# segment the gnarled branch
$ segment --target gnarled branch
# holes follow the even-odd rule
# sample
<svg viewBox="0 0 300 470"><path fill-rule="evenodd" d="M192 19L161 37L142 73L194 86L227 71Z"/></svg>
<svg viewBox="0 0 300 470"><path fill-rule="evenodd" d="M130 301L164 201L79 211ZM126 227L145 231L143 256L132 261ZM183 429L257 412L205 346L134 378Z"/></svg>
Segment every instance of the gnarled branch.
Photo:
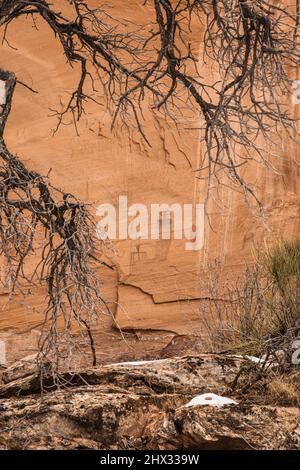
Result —
<svg viewBox="0 0 300 470"><path fill-rule="evenodd" d="M26 167L19 158L11 154L5 144L3 135L11 108L16 79L14 74L0 69L0 80L5 81L5 94L0 117L0 257L4 257L7 265L6 274L3 281L9 288L11 293L15 291L22 291L25 282L30 285L47 283L48 304L43 322L44 326L40 341L40 353L39 360L42 365L45 358L51 360L53 374L56 375L61 365L60 339L62 335L66 346L72 348L72 331L75 322L86 330L90 343L93 359L93 365L96 365L96 354L90 324L104 312L108 313L108 308L101 294L101 286L95 270L95 264L98 242L95 236L96 232L93 221L86 206L78 199L53 187L47 179ZM39 255L37 266L29 276L24 268L27 259L37 251ZM64 326L59 328L59 322Z"/></svg>

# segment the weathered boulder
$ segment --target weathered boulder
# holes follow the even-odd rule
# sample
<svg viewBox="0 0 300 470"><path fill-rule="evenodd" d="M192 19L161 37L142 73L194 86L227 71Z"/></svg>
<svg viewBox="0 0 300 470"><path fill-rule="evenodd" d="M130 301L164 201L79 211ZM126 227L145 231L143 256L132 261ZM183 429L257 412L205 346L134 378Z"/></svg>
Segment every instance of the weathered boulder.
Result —
<svg viewBox="0 0 300 470"><path fill-rule="evenodd" d="M191 408L181 407L172 412L163 412L157 415L144 431L144 439L147 447L152 449L196 449L225 450L232 449L237 450L266 449L295 449L300 450L300 408L291 408L249 405L241 404L221 407L197 406Z"/></svg>
<svg viewBox="0 0 300 470"><path fill-rule="evenodd" d="M17 361L7 368L2 374L2 380L5 384L34 374L37 367L37 354L35 354L26 356L18 361ZM48 362L44 364L44 368L46 371L50 364Z"/></svg>
<svg viewBox="0 0 300 470"><path fill-rule="evenodd" d="M166 359L118 363L105 365L101 367L81 370L74 372L67 372L60 375L60 382L65 383L69 386L94 385L118 386L128 392L165 394L163 393L173 393L186 395L197 394L207 392L223 393L238 369L234 361L220 356L207 354L208 355L177 357ZM22 375L0 387L0 397L20 396L41 391L39 375L34 373L30 375ZM43 379L44 387L53 388L53 376L45 374ZM18 369L17 365L13 365L11 370Z"/></svg>

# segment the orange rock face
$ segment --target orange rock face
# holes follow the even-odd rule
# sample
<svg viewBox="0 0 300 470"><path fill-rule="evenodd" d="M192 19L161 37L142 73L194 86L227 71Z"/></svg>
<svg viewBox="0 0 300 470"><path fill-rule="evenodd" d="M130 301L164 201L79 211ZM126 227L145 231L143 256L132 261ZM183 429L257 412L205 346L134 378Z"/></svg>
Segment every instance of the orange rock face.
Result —
<svg viewBox="0 0 300 470"><path fill-rule="evenodd" d="M203 149L197 131L186 130L183 122L179 125L181 133L163 119L146 112L145 131L152 147L147 146L137 134L128 135L124 128L118 128L116 133L110 131L111 115L101 106L92 106L79 124L77 137L73 126L62 127L54 136L51 131L56 125L55 118L49 116L49 108L59 107L59 100L65 98L78 79L77 69L70 69L54 37L47 27L39 22L37 32L29 19L18 19L9 29L8 39L14 50L6 44L1 46L1 66L16 73L18 78L37 90L39 94L33 94L26 88L18 85L6 135L8 146L33 168L45 176L51 170L51 181L54 185L79 196L83 200L97 206L103 203L117 205L120 194L128 197L128 204L143 203L149 208L152 203L195 204L204 202L205 184L195 177ZM253 163L244 170L248 178L256 182L259 195L266 208L266 222L254 216L246 206L242 197L226 188L220 190L221 207L215 199L210 202L210 224L206 220L205 229L204 248L198 251L186 251L185 246L186 240L121 240L115 242L115 253L111 262L117 267L111 273L103 269L104 294L114 312L117 323L121 328L164 330L185 334L200 332L199 303L207 294L200 286L209 261L218 258L231 274L241 270L246 260L252 260L253 249L267 240L279 237L293 238L300 234L299 199L299 187L300 165L299 146L287 141L276 163L277 174ZM15 299L7 305L7 292L0 293L0 302L3 307L0 317L0 329L26 330L39 323L44 305L45 291L32 289L28 298L29 308ZM139 0L115 3L115 11L120 10L123 16L141 23L148 21ZM296 117L300 105L291 103ZM196 115L193 122L200 127Z"/></svg>

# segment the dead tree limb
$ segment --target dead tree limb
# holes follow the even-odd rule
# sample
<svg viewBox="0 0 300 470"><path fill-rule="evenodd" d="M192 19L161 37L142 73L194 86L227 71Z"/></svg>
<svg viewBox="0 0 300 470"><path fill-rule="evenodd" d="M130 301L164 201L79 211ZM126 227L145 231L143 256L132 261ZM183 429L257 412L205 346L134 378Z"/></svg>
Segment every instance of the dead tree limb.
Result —
<svg viewBox="0 0 300 470"><path fill-rule="evenodd" d="M4 133L11 108L16 81L15 74L0 69L0 80L5 81L5 95L0 116L0 256L4 257L7 267L4 281L11 292L20 291L24 288L24 279L27 284L47 283L48 304L45 313L43 333L40 342L40 360L51 358L53 373L57 373L60 365L59 337L63 335L65 344L72 348L72 330L75 322L85 328L90 342L94 365L96 365L96 354L90 326L90 322L98 317L107 307L101 295L101 286L93 265L97 251L96 229L87 207L78 199L53 187L47 179L26 167L19 158L11 154L4 141ZM38 264L29 278L24 269L27 259L38 250L40 254ZM61 321L63 326L59 327Z"/></svg>

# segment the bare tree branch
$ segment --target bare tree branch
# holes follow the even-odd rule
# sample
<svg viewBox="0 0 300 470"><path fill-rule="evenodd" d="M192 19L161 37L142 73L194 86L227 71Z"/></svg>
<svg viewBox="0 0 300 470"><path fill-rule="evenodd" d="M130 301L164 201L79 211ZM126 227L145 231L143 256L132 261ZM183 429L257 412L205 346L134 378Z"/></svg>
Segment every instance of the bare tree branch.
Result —
<svg viewBox="0 0 300 470"><path fill-rule="evenodd" d="M65 344L72 348L72 333L73 323L76 322L86 330L90 343L93 359L93 365L96 365L96 354L90 324L104 312L109 312L101 293L101 286L94 268L97 252L99 260L99 241L96 240L94 223L86 206L74 196L56 189L43 177L34 171L27 169L23 163L7 149L3 136L10 111L16 82L15 74L0 69L0 79L6 83L4 102L0 116L0 157L2 161L0 168L0 256L4 256L7 264L7 272L3 282L8 286L11 292L23 290L23 280L30 284L43 283L47 284L48 304L45 312L44 331L40 341L40 364L45 359L51 359L52 371L54 375L58 372L62 358L59 348L60 343L59 339L63 334ZM38 264L29 279L24 269L26 260L37 251L41 254ZM63 322L63 329L59 328L59 321Z"/></svg>

